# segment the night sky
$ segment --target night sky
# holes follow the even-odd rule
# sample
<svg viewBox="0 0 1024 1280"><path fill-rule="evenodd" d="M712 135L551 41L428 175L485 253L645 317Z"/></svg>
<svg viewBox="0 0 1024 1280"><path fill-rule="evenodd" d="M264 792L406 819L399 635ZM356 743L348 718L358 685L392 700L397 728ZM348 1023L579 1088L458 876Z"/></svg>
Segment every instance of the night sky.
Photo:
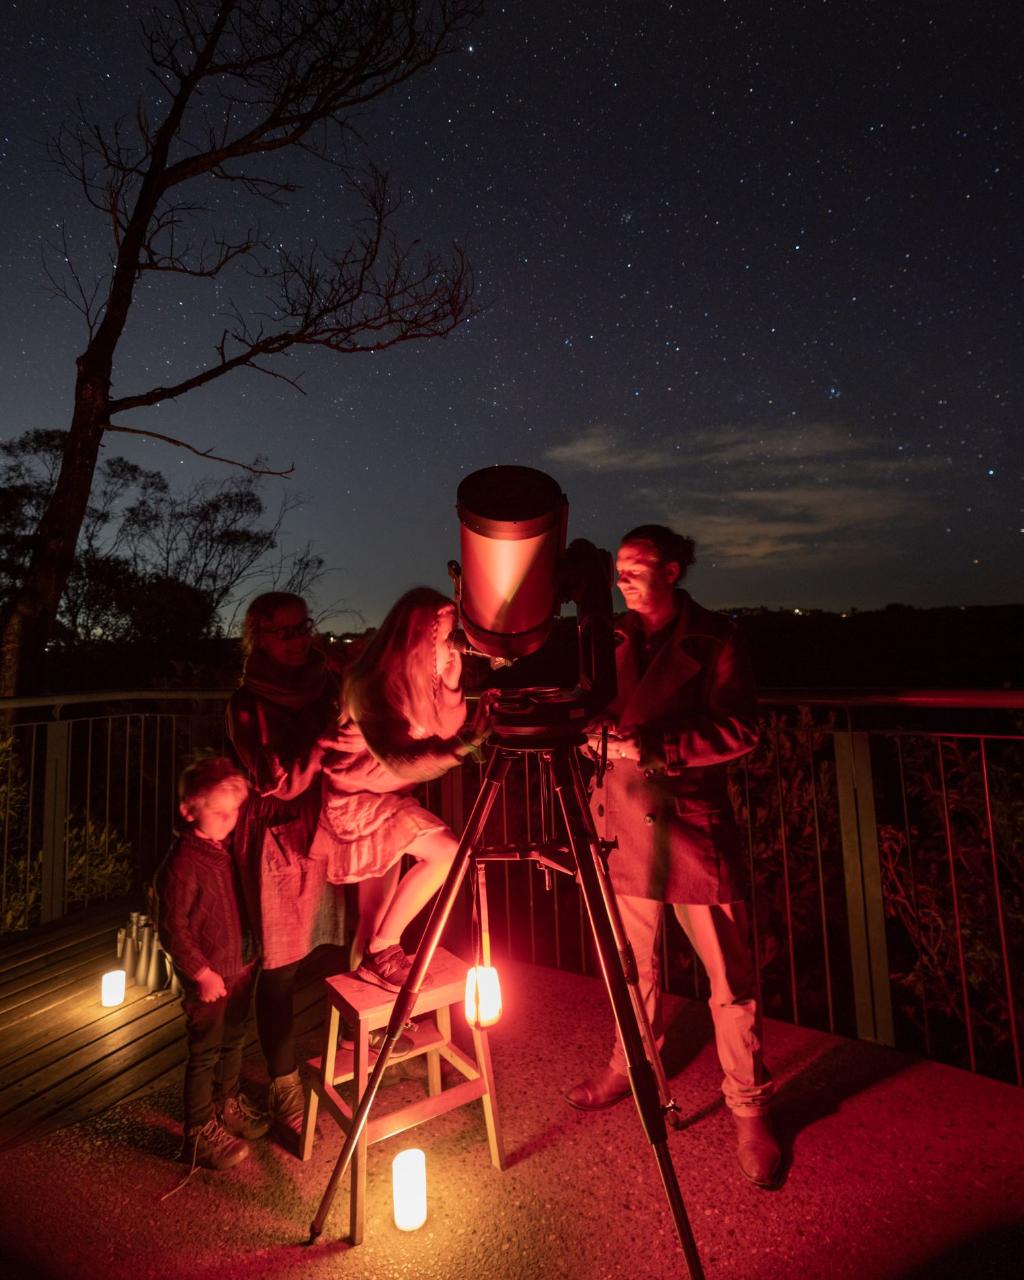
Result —
<svg viewBox="0 0 1024 1280"><path fill-rule="evenodd" d="M1024 599L1022 483L1022 12L1019 2L683 3L492 3L458 53L389 97L362 121L367 157L390 171L404 192L403 227L438 251L461 242L474 264L480 314L450 337L360 358L299 350L286 371L304 371L305 396L249 371L125 420L248 460L258 453L296 474L266 486L304 497L289 520L289 546L311 539L330 567L316 600L339 627L359 625L339 608L354 607L373 625L400 591L421 580L446 588L445 562L459 551L454 491L465 473L496 462L532 465L553 473L570 498L570 533L614 548L621 532L647 519L668 523L698 539L692 591L704 604L824 607L1006 603ZM64 218L78 263L105 261L105 223L46 157L44 142L78 95L101 120L127 112L146 80L132 4L19 0L7 5L4 117L0 433L68 425L75 356L85 344L81 318L47 293L41 252ZM139 292L116 370L115 395L184 377L207 359L227 299L256 302L256 288L239 273L218 287L151 275ZM281 243L338 242L351 208L335 172L300 157L283 170L304 184L288 212L264 221ZM110 436L107 446L181 482L229 473L165 445ZM245 225L235 192L213 195L226 222Z"/></svg>

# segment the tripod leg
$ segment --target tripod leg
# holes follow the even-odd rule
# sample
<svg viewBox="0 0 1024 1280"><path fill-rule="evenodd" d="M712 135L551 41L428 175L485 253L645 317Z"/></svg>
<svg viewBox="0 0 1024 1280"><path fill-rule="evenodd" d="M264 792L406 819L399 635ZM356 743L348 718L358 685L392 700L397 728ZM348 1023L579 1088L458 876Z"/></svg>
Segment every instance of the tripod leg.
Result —
<svg viewBox="0 0 1024 1280"><path fill-rule="evenodd" d="M482 785L468 819L449 872L434 904L407 980L396 996L384 1041L379 1051L373 1072L353 1114L347 1136L311 1225L308 1243L313 1243L320 1235L339 1183L350 1164L395 1045L411 1012L449 917L468 866L472 850L485 825L495 798L507 773L512 757L498 747L492 753Z"/></svg>
<svg viewBox="0 0 1024 1280"><path fill-rule="evenodd" d="M575 748L553 750L548 758L595 943L615 1022L625 1051L630 1082L643 1127L654 1153L691 1279L704 1280L704 1272L667 1145L667 1133L653 1068L645 1053L643 1041L615 943L615 937L601 889L596 841L587 838L591 827L589 812L582 807Z"/></svg>
<svg viewBox="0 0 1024 1280"><path fill-rule="evenodd" d="M597 875L602 900L612 931L615 947L620 959L630 998L647 1057L654 1073L662 1108L670 1125L676 1129L680 1122L678 1107L672 1095L645 1004L640 991L637 965L633 949L624 929L617 900L611 885L605 860L600 850L577 757L572 755L570 761L577 807L593 855L592 859Z"/></svg>

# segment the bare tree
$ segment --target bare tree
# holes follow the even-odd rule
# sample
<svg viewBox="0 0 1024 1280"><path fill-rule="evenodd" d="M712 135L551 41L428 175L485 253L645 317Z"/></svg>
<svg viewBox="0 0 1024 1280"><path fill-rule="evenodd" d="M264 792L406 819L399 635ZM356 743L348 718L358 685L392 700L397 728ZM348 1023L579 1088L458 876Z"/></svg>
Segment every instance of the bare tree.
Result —
<svg viewBox="0 0 1024 1280"><path fill-rule="evenodd" d="M347 354L383 350L406 341L444 336L470 313L472 274L457 247L446 261L399 242L392 229L397 204L384 173L357 172L347 159L356 112L452 50L479 8L474 0L169 0L141 26L156 94L110 128L81 117L54 141L55 156L109 223L113 243L110 271L93 283L73 263L53 281L59 292L81 312L89 338L77 364L72 416L57 482L36 530L28 572L5 613L0 658L0 693L8 696L30 688L72 564L103 437L110 432L147 435L222 461L214 443L176 440L125 420L125 416L207 385L245 367L297 384L273 359L305 345ZM267 302L258 315L234 305L210 360L177 383L112 396L115 359L143 275L161 272L215 281L231 268L248 270L267 286ZM259 232L202 234L210 213L205 201L216 184L234 184L249 195L279 205L297 188L280 176L278 154L292 151L313 155L336 165L364 207L347 246L334 254L271 247Z"/></svg>

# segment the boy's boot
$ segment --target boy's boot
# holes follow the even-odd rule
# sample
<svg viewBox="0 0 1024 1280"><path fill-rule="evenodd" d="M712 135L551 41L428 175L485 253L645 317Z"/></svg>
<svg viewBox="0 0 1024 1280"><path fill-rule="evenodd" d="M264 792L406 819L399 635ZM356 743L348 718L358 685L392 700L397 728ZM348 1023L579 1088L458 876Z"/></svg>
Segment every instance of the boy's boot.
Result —
<svg viewBox="0 0 1024 1280"><path fill-rule="evenodd" d="M298 1141L302 1131L305 1109L305 1096L298 1069L287 1075L273 1078L270 1083L269 1098L269 1108L271 1119L279 1130L291 1135Z"/></svg>
<svg viewBox="0 0 1024 1280"><path fill-rule="evenodd" d="M264 1137L270 1126L270 1118L253 1104L244 1093L240 1092L226 1098L220 1106L219 1117L222 1125L231 1135L250 1141Z"/></svg>
<svg viewBox="0 0 1024 1280"><path fill-rule="evenodd" d="M229 1133L214 1115L203 1126L186 1126L183 1145L179 1158L194 1165L214 1170L229 1169L250 1155L250 1148L246 1141Z"/></svg>

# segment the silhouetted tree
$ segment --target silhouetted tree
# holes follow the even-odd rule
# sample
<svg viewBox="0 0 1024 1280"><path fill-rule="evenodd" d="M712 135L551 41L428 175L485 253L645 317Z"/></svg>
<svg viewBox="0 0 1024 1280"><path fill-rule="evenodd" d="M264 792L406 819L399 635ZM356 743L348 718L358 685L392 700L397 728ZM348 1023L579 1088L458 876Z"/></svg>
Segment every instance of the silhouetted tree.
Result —
<svg viewBox="0 0 1024 1280"><path fill-rule="evenodd" d="M53 641L65 650L93 642L136 642L185 652L196 640L219 632L222 610L230 598L244 597L248 588L277 588L306 593L319 574L323 563L308 546L291 555L275 554L284 519L296 503L283 502L275 517L268 518L257 475L197 482L183 493L175 493L161 474L116 457L100 462L82 523L77 550L58 608ZM64 447L65 432L33 430L0 445L0 603L15 590L30 556L34 526L52 494Z"/></svg>
<svg viewBox="0 0 1024 1280"><path fill-rule="evenodd" d="M452 50L479 6L471 0L168 0L141 25L154 90L112 126L79 117L54 140L55 156L108 223L112 238L110 269L93 283L71 262L53 283L83 316L88 342L78 359L71 422L54 488L32 534L29 563L5 610L0 667L0 693L10 695L30 688L72 567L104 435L113 431L169 438L125 421L123 416L191 392L243 367L296 383L272 361L297 347L314 346L344 354L382 350L407 341L446 335L469 313L472 279L459 249L446 262L399 243L391 228L396 207L387 176L372 169L359 174L346 157L356 112ZM266 284L268 299L252 316L228 303L229 320L208 363L176 382L115 396L112 392L118 350L129 322L140 280L149 273L168 273L213 282L240 266ZM332 255L269 243L258 231L204 233L209 223L206 201L214 187L230 187L279 206L297 188L282 175L279 156L297 151L330 161L362 204L349 244ZM175 439L172 443L218 459L207 429L199 445Z"/></svg>

